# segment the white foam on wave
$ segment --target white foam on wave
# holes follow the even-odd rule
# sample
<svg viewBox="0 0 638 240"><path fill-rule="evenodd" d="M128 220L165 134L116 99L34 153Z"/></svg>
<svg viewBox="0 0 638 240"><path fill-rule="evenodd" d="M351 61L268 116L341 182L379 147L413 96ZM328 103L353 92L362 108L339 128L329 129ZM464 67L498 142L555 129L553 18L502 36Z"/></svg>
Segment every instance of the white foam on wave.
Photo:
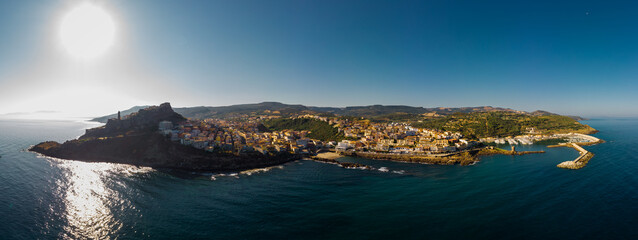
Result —
<svg viewBox="0 0 638 240"><path fill-rule="evenodd" d="M393 170L392 173L399 174L404 174L405 172L405 170Z"/></svg>
<svg viewBox="0 0 638 240"><path fill-rule="evenodd" d="M246 170L236 173L219 173L215 174L211 173L207 173L206 175L210 175L210 179L214 181L221 177L230 177L239 178L241 174L242 175L246 175L249 176L258 173L262 173L267 172L273 169L283 169L284 167L283 165L279 165L277 166L273 166L269 167L252 169Z"/></svg>
<svg viewBox="0 0 638 240"><path fill-rule="evenodd" d="M219 173L217 174L212 174L210 178L212 179L210 180L217 180L217 178L222 177L232 177L239 178L238 173Z"/></svg>
<svg viewBox="0 0 638 240"><path fill-rule="evenodd" d="M153 168L149 167L143 167L132 166L124 168L123 173L127 176L131 176L140 174L144 174L156 171Z"/></svg>
<svg viewBox="0 0 638 240"><path fill-rule="evenodd" d="M273 166L269 167L252 169L239 172L241 173L239 174L247 175L249 176L256 173L268 172L269 171L276 168L279 169L283 169L283 166L281 165L277 165L279 166Z"/></svg>
<svg viewBox="0 0 638 240"><path fill-rule="evenodd" d="M346 169L352 169L365 170L369 170L365 167L343 167Z"/></svg>
<svg viewBox="0 0 638 240"><path fill-rule="evenodd" d="M377 170L379 171L384 172L389 172L389 169L386 167L381 167Z"/></svg>

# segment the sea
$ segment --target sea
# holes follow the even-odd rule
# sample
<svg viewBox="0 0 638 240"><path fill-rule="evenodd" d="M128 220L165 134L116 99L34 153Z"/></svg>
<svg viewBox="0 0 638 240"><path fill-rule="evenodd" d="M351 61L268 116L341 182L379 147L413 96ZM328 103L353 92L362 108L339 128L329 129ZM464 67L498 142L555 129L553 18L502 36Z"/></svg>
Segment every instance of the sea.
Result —
<svg viewBox="0 0 638 240"><path fill-rule="evenodd" d="M107 163L91 163L47 158L25 150L33 145L46 140L62 141L78 137L97 124L78 120L0 120L0 239L638 239L638 119L592 119L584 122L599 130L595 136L606 141L602 144L584 147L595 155L584 169L572 170L556 168L557 163L575 159L579 152L570 148L548 148L542 145L518 146L516 150L545 150L547 153L518 156L490 156L471 166L418 164L344 157L340 161L357 162L372 166L374 170L345 169L336 165L303 160L257 171L230 173L201 173L181 172Z"/></svg>

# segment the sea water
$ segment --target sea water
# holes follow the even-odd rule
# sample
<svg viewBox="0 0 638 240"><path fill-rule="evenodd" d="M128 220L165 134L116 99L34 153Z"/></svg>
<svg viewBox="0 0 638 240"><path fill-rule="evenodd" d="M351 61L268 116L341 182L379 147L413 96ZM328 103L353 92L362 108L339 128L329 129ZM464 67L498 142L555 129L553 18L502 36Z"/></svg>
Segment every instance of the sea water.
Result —
<svg viewBox="0 0 638 240"><path fill-rule="evenodd" d="M78 137L85 129L96 125L78 121L0 120L0 239L305 239L638 239L638 119L595 119L584 122L601 131L595 135L607 143L585 147L596 155L583 170L558 169L555 164L576 158L579 154L572 148L548 148L539 145L518 146L517 150L545 150L547 153L518 156L490 156L471 166L448 166L404 163L345 157L339 161L357 162L372 166L375 170L344 169L336 165L307 161L290 162L279 167L233 174L173 172L118 164L80 162L46 158L24 150L44 140L62 141Z"/></svg>

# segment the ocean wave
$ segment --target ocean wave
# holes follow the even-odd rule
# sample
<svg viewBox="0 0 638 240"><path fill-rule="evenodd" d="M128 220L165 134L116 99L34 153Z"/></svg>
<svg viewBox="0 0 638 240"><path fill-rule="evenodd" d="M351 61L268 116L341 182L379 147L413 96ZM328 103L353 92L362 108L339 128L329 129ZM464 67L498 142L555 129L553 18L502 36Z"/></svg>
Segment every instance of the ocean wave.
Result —
<svg viewBox="0 0 638 240"><path fill-rule="evenodd" d="M212 180L216 180L219 177L232 177L239 178L238 173L218 173L216 174L212 174L211 177Z"/></svg>
<svg viewBox="0 0 638 240"><path fill-rule="evenodd" d="M346 169L353 169L366 170L370 170L365 167L343 167Z"/></svg>
<svg viewBox="0 0 638 240"><path fill-rule="evenodd" d="M389 172L389 169L386 167L381 167L377 170L379 171L384 172Z"/></svg>
<svg viewBox="0 0 638 240"><path fill-rule="evenodd" d="M283 166L281 165L277 165L279 166L273 166L269 167L252 169L239 172L241 173L239 174L247 175L249 176L256 173L268 172L269 171L276 168L279 169L283 169Z"/></svg>

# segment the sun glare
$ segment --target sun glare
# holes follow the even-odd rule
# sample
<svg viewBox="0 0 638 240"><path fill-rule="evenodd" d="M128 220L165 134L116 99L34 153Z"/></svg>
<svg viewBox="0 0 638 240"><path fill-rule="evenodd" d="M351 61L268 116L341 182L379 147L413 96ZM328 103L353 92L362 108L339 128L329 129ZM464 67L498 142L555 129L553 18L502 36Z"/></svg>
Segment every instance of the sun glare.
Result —
<svg viewBox="0 0 638 240"><path fill-rule="evenodd" d="M60 40L65 49L73 56L82 59L91 59L103 55L109 47L113 44L115 36L115 26L114 22L107 12L99 7L89 3L85 3L76 7L66 14L63 19L60 28Z"/></svg>

